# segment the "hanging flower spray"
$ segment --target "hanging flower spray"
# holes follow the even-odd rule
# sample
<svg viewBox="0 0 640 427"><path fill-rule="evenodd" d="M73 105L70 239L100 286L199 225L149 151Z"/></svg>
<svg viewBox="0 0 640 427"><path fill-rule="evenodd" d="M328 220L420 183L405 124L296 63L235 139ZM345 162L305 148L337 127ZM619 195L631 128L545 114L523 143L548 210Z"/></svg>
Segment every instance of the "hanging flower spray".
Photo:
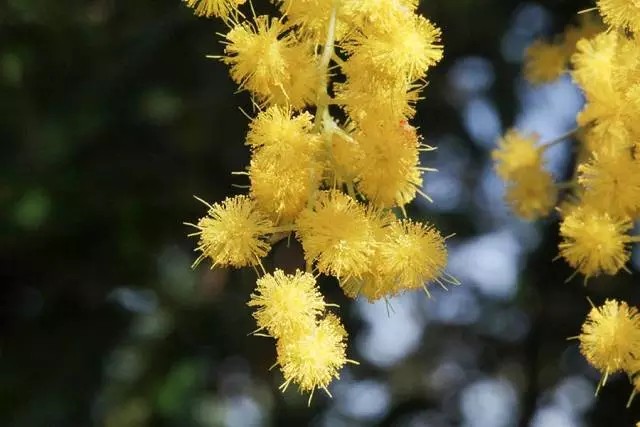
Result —
<svg viewBox="0 0 640 427"><path fill-rule="evenodd" d="M258 327L255 333L276 339L277 365L284 376L283 390L293 383L312 396L316 388L325 390L346 363L356 363L346 357L347 332L320 293L315 274L334 276L347 296L375 301L432 284L458 283L444 271L447 263L446 239L434 226L407 219L404 207L422 193L424 172L433 170L420 165L420 152L434 150L424 142L411 122L429 69L441 60L443 53L438 27L416 12L418 0L271 0L281 14L276 17L256 14L244 0L184 0L198 15L221 17L230 29L223 37L224 55L213 56L229 66L232 79L251 95L259 110L249 125L246 141L252 156L246 171L236 173L249 178L249 195L233 196L219 203L207 204L208 213L194 225L200 254L195 264L207 259L213 267L254 267L259 275L256 288L249 299ZM289 275L280 270L265 272L261 261L269 252L273 243L293 235L301 242L307 269Z"/></svg>

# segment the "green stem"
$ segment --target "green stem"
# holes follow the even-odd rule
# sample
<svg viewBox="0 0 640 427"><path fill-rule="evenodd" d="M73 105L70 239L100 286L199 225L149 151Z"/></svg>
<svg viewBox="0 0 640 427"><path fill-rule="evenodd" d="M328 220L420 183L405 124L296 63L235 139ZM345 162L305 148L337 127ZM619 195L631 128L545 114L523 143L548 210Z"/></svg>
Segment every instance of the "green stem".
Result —
<svg viewBox="0 0 640 427"><path fill-rule="evenodd" d="M598 7L592 7L590 8L589 8L582 10L579 11L578 14L582 14L592 12L598 10Z"/></svg>
<svg viewBox="0 0 640 427"><path fill-rule="evenodd" d="M326 72L328 69L329 64L334 53L335 33L337 18L337 1L334 1L334 5L333 5L329 19L327 32L327 36L319 66L321 70L325 72L324 76L325 84L323 88L326 91L326 84L327 76Z"/></svg>
<svg viewBox="0 0 640 427"><path fill-rule="evenodd" d="M575 128L570 131L569 131L550 141L546 142L541 145L541 149L544 150L548 149L550 147L563 142L568 138L572 136L578 132L580 128Z"/></svg>
<svg viewBox="0 0 640 427"><path fill-rule="evenodd" d="M318 66L322 76L320 84L318 88L316 106L317 106L314 129L319 132L322 128L325 117L328 113L329 97L327 91L329 67L331 59L334 54L335 32L336 27L338 2L336 0L333 5L329 19L326 39Z"/></svg>

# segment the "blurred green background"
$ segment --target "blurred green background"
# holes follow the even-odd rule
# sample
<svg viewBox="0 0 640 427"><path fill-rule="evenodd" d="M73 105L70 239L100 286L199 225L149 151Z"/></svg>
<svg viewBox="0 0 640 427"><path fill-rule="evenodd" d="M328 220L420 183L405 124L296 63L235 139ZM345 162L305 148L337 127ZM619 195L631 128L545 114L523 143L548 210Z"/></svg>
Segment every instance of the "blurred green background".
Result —
<svg viewBox="0 0 640 427"><path fill-rule="evenodd" d="M445 61L433 71L415 123L438 150L423 159L441 172L427 176L425 189L436 200L433 205L417 201L410 208L412 216L436 223L445 235L452 233L450 271L464 283L446 292L435 289L431 300L417 293L394 299L389 314L386 305L347 301L332 280L321 282L328 299L341 305L339 312L350 334L348 355L362 364L344 369L342 379L332 384L333 400L317 392L311 405L291 387L284 395L276 390L282 379L277 369L268 371L276 356L272 341L248 335L255 327L246 302L256 279L253 271L190 269L195 243L183 221L196 221L205 211L193 194L214 202L237 192L230 172L244 169L250 152L242 143L248 122L239 108L252 111L247 93L237 93L224 65L205 56L223 51L216 32L226 31L219 21L196 18L179 0L138 1L90 0L10 0L0 3L0 426L181 426L443 426L506 427L629 426L640 419L640 402L625 410L631 387L624 377L614 377L595 399L598 376L583 360L573 340L589 308L587 295L598 304L610 295L638 304L637 275L598 279L583 287L580 278L564 284L571 271L562 261L552 262L557 253L557 221L522 224L502 204L503 185L493 174L488 154L500 134L513 124L551 139L571 128L583 100L569 78L533 89L520 78L522 51L533 39L552 35L576 20L576 11L592 6L591 1L423 0L420 10L444 29ZM302 263L298 246L280 243L269 258L268 268L294 269ZM549 150L549 165L560 180L569 175L574 157L570 142Z"/></svg>

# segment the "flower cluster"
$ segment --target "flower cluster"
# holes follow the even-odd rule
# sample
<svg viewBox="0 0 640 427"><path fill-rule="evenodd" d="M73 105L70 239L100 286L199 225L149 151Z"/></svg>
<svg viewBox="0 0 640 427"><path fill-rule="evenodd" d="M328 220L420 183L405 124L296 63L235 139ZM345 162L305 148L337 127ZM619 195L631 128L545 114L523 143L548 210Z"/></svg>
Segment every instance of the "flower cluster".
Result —
<svg viewBox="0 0 640 427"><path fill-rule="evenodd" d="M602 274L614 275L624 267L629 258L629 245L639 239L628 234L634 221L640 217L640 157L638 141L640 136L640 40L636 34L629 32L632 13L640 16L640 6L624 8L625 20L621 19L623 2L599 1L602 18L613 27L597 32L598 25L593 17L584 17L579 27L570 27L553 49L560 51L569 59L560 67L541 50L542 42L537 42L527 51L525 73L534 84L549 80L537 78L544 74L559 76L558 70L570 64L572 78L585 94L586 104L576 119L579 126L574 132L578 137L579 147L574 179L565 183L554 183L552 175L543 168L543 154L545 149L555 143L566 140L566 136L546 144L539 144L536 137L523 135L515 130L509 131L499 142L493 153L498 174L508 183L506 197L517 215L530 220L547 216L556 205L561 215L560 235L562 239L559 248L560 256L587 279ZM566 198L559 203L558 189L565 189Z"/></svg>
<svg viewBox="0 0 640 427"><path fill-rule="evenodd" d="M539 146L537 135L528 136L520 134L515 130L509 130L498 143L498 148L492 153L498 175L508 183L506 197L515 212L524 219L533 220L545 215L552 209L556 202L557 190L554 185L552 176L543 166L543 159L542 155L545 147Z"/></svg>
<svg viewBox="0 0 640 427"><path fill-rule="evenodd" d="M640 240L639 236L630 235L633 223L640 218L640 84L640 2L625 0L597 0L600 21L592 14L583 14L580 25L568 29L553 42L536 41L525 53L525 77L533 84L549 83L567 72L584 93L586 103L575 119L579 127L573 133L578 144L575 170L571 182L555 183L549 173L544 171L542 157L544 150L552 144L566 140L569 134L547 144L539 144L536 138L523 135L514 130L508 132L493 153L497 172L508 184L506 196L516 214L525 219L535 219L549 214L555 205L560 214L560 229L559 256L587 280L600 274L613 275L624 269L630 257L630 245ZM629 375L636 389L640 391L640 315L637 309L615 300L607 300L603 306L591 310L579 336L581 352L591 364L603 374L601 386L610 374L623 371ZM563 190L563 200L558 200L558 189Z"/></svg>
<svg viewBox="0 0 640 427"><path fill-rule="evenodd" d="M271 337L277 339L277 362L286 380L280 388L284 391L291 382L298 384L301 391L310 393L310 401L315 388L321 388L328 393L327 387L333 378L339 378L339 371L346 362L357 363L347 359L345 354L347 333L336 316L326 312L326 304L316 285L316 281L313 275L298 271L293 275L287 275L279 269L272 274L266 274L257 280L256 290L252 294L248 305L256 308L254 316L259 327L257 331L264 331Z"/></svg>
<svg viewBox="0 0 640 427"><path fill-rule="evenodd" d="M221 17L230 29L223 35L224 55L214 57L229 65L231 78L251 96L259 111L251 120L245 142L252 155L246 171L236 173L248 177L250 194L232 197L208 207L210 212L195 224L199 255L196 264L208 258L214 267L254 267L260 276L248 305L254 308L259 333L276 339L277 363L284 377L283 390L293 382L303 392L325 389L348 360L346 356L346 332L335 314L329 313L313 274L334 276L346 295L376 301L407 291L426 288L428 283L458 283L444 272L448 260L444 237L434 226L406 219L405 206L422 194L424 173L431 170L420 165L420 152L431 150L411 123L429 69L443 57L439 28L417 13L417 0L271 0L281 16L246 14L237 9L245 0L184 0L199 15ZM268 275L262 262L274 242L293 235L302 243L307 271L288 275L279 270Z"/></svg>

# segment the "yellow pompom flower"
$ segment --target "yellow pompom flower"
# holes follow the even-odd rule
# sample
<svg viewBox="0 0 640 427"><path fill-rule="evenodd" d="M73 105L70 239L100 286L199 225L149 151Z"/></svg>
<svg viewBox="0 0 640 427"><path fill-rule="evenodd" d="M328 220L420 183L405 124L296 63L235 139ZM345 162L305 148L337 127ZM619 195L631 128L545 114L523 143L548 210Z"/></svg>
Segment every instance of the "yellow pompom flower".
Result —
<svg viewBox="0 0 640 427"><path fill-rule="evenodd" d="M541 41L535 41L526 51L525 56L524 73L525 77L530 83L539 84L555 81L565 73L569 59L563 44L549 43Z"/></svg>
<svg viewBox="0 0 640 427"><path fill-rule="evenodd" d="M505 198L512 208L515 214L519 217L526 220L532 221L548 215L555 205L557 198L557 189L549 172L541 168L526 168L518 171L512 178L507 187Z"/></svg>
<svg viewBox="0 0 640 427"><path fill-rule="evenodd" d="M538 137L534 135L524 135L514 129L510 129L506 133L498 142L498 147L492 153L492 157L496 163L495 166L498 176L505 180L511 180L516 173L523 169L533 168L540 169L542 164L542 150L537 145L538 141Z"/></svg>
<svg viewBox="0 0 640 427"><path fill-rule="evenodd" d="M322 163L310 156L305 155L283 145L281 146L265 147L253 153L248 171L250 180L250 191L252 196L256 201L257 206L277 223L284 223L292 221L305 207L307 203L320 184L323 168Z"/></svg>
<svg viewBox="0 0 640 427"><path fill-rule="evenodd" d="M363 154L360 146L355 139L346 133L334 133L331 137L330 164L330 170L333 176L332 183L334 188L345 183L352 183L356 179L358 172L357 165L361 162Z"/></svg>
<svg viewBox="0 0 640 427"><path fill-rule="evenodd" d="M374 224L374 233L377 243L370 265L370 269L359 277L350 277L338 282L346 295L351 298L362 296L370 302L391 297L404 291L422 288L428 293L426 286L430 281L441 281L447 261L447 253L443 238L437 230L429 226L407 220L398 220L386 210L376 210L371 213ZM444 280L454 283L455 279L450 277Z"/></svg>
<svg viewBox="0 0 640 427"><path fill-rule="evenodd" d="M638 44L640 34L633 36L623 36L619 37L613 67L615 71L613 75L614 85L622 92L626 91L631 85L637 84L638 80L638 68L640 65L640 47Z"/></svg>
<svg viewBox="0 0 640 427"><path fill-rule="evenodd" d="M597 5L601 15L606 23L611 26L616 27L623 30L628 29L634 32L640 32L640 1L636 0L597 0Z"/></svg>
<svg viewBox="0 0 640 427"><path fill-rule="evenodd" d="M563 239L559 245L560 255L574 268L587 278L596 276L601 273L612 275L617 273L626 263L630 259L627 244L633 239L626 234L631 228L631 222L625 219L616 219L607 213L601 213L587 206L581 206L573 209L563 220L560 226L560 234Z"/></svg>
<svg viewBox="0 0 640 427"><path fill-rule="evenodd" d="M348 77L375 72L377 77L381 79L390 78L394 80L404 79L411 81L423 78L430 67L436 64L442 59L443 51L440 44L441 30L423 16L412 14L405 14L388 23L384 30L379 32L369 32L365 31L356 34L341 46L351 55L343 66L343 70Z"/></svg>
<svg viewBox="0 0 640 427"><path fill-rule="evenodd" d="M582 331L578 338L580 342L580 350L590 364L604 374L601 384L605 384L609 375L625 369L632 360L640 355L640 316L637 309L629 306L624 302L619 302L615 300L606 300L603 306L592 308L582 327Z"/></svg>
<svg viewBox="0 0 640 427"><path fill-rule="evenodd" d="M640 209L640 161L634 158L629 150L625 151L609 152L605 151L593 153L591 160L578 166L578 181L585 189L585 202L594 207L608 213L614 217L635 217Z"/></svg>
<svg viewBox="0 0 640 427"><path fill-rule="evenodd" d="M341 13L341 18L347 23L350 28L367 31L383 31L388 27L390 22L393 22L415 12L418 4L420 0L396 0L392 1L386 0L342 0L340 9Z"/></svg>
<svg viewBox="0 0 640 427"><path fill-rule="evenodd" d="M585 126L594 121L597 125L607 127L612 122L616 121L626 112L622 100L622 94L616 86L614 77L616 71L614 66L619 44L619 37L616 32L605 32L589 40L584 39L578 42L576 48L577 52L571 58L573 66L572 76L584 92L587 101L583 110L577 117L578 125Z"/></svg>
<svg viewBox="0 0 640 427"><path fill-rule="evenodd" d="M194 225L199 231L190 235L199 236L198 249L201 253L194 263L195 266L205 258L210 258L213 263L212 267L223 266L240 267L258 265L260 261L270 250L270 246L265 237L272 231L272 222L257 209L253 200L246 196L236 196L219 203L209 205L208 215L199 220L198 224Z"/></svg>
<svg viewBox="0 0 640 427"><path fill-rule="evenodd" d="M213 16L225 19L229 18L233 12L237 12L238 6L244 4L246 0L183 0L189 7L193 8L196 15L209 17Z"/></svg>
<svg viewBox="0 0 640 427"><path fill-rule="evenodd" d="M349 361L346 357L346 343L347 333L337 317L332 314L328 314L323 318L316 325L304 333L296 334L286 334L277 341L277 363L280 367L285 380L280 388L283 392L292 383L297 384L301 392L311 392L310 400L315 389L320 388L329 393L327 387L334 378L339 378L339 370Z"/></svg>
<svg viewBox="0 0 640 427"><path fill-rule="evenodd" d="M257 308L253 315L256 320L260 330L264 330L273 337L279 338L291 335L303 334L310 329L315 326L316 318L324 312L325 302L316 285L316 280L311 274L298 271L293 275L287 275L281 270L277 270L272 274L268 274L258 279L255 291L251 295L251 299L246 305Z"/></svg>
<svg viewBox="0 0 640 427"><path fill-rule="evenodd" d="M321 158L322 141L317 133L312 133L313 117L308 113L302 113L294 116L290 107L271 106L257 115L250 125L246 143L252 147L253 153L248 171L251 185L250 190L259 207L278 222L292 221L306 205L312 194L319 187L324 168Z"/></svg>
<svg viewBox="0 0 640 427"><path fill-rule="evenodd" d="M231 77L243 89L249 90L263 104L288 105L296 110L315 102L318 85L322 77L322 71L318 68L314 45L305 40L298 41L290 30L281 20L271 19L265 15L256 17L253 23L248 21L236 25L226 34L224 62L230 66Z"/></svg>
<svg viewBox="0 0 640 427"><path fill-rule="evenodd" d="M302 113L294 116L291 108L279 106L271 106L257 115L250 124L250 129L246 138L246 143L254 149L265 147L278 147L282 145L286 145L297 151L297 155L315 155L311 152L317 152L321 141L317 134L312 133L313 127L313 116L307 112Z"/></svg>
<svg viewBox="0 0 640 427"><path fill-rule="evenodd" d="M415 105L420 98L420 91L423 86L409 82L404 79L391 82L378 80L367 74L349 78L345 83L339 83L334 86L336 102L340 104L354 121L358 122L363 120L397 122L412 118L415 114Z"/></svg>
<svg viewBox="0 0 640 427"><path fill-rule="evenodd" d="M376 243L372 223L365 209L357 202L343 193L334 190L320 193L315 202L312 209L305 209L297 219L297 235L302 244L306 262L311 263L316 261L318 270L323 273L333 275L339 278L346 278L352 276L360 276L368 270Z"/></svg>
<svg viewBox="0 0 640 427"><path fill-rule="evenodd" d="M367 213L372 226L372 235L375 242L373 254L371 255L368 270L358 276L352 276L340 279L339 284L346 296L354 299L361 295L371 302L393 295L397 292L395 277L389 275L389 269L383 267L384 261L382 254L382 250L388 235L388 230L390 225L398 220L389 210L382 209L370 208Z"/></svg>
<svg viewBox="0 0 640 427"><path fill-rule="evenodd" d="M381 269L386 273L382 276L393 277L394 289L387 289L386 293L391 294L403 291L423 288L428 283L438 279L443 273L447 263L447 251L444 238L435 227L407 220L394 221L386 230L386 238L380 248L379 258Z"/></svg>
<svg viewBox="0 0 640 427"><path fill-rule="evenodd" d="M335 4L333 0L271 0L278 5L278 7L284 17L286 15L288 24L293 27L298 27L303 38L308 39L319 44L323 43L326 36L327 29L332 9ZM337 8L337 18L335 32L335 39L339 41L348 30L343 19L342 8Z"/></svg>
<svg viewBox="0 0 640 427"><path fill-rule="evenodd" d="M579 141L584 144L584 148L588 151L588 156L583 160L587 162L591 159L592 155L601 156L607 156L613 153L621 153L626 150L629 151L633 145L634 139L627 125L621 120L614 120L607 123L605 126L597 124L585 129Z"/></svg>
<svg viewBox="0 0 640 427"><path fill-rule="evenodd" d="M358 166L357 189L373 204L380 207L404 206L414 199L422 186L423 180L422 176L424 168L420 167L419 153L420 141L415 129L403 120L399 123L367 121L361 125L361 130L356 136L362 152Z"/></svg>
<svg viewBox="0 0 640 427"><path fill-rule="evenodd" d="M318 66L319 59L317 57L315 50L316 45L306 40L301 40L292 45L285 51L284 56L289 71L288 75L288 79L272 91L273 95L269 101L276 104L285 105L289 105L294 109L298 110L308 105L314 105L317 100L317 90L323 78L323 72Z"/></svg>
<svg viewBox="0 0 640 427"><path fill-rule="evenodd" d="M221 60L230 66L231 77L243 89L249 90L261 100L269 102L278 91L288 81L291 71L287 62L286 54L290 46L294 44L293 38L287 34L285 26L280 20L272 19L265 15L256 17L254 22L246 21L233 27L225 36L226 40L225 55Z"/></svg>
<svg viewBox="0 0 640 427"><path fill-rule="evenodd" d="M629 38L612 31L598 36L589 42L581 41L578 45L578 52L573 58L575 69L573 73L575 80L580 84L586 95L587 103L577 119L579 125L583 126L592 125L601 135L616 134L622 134L619 129L623 129L627 139L622 145L631 146L640 134L640 102L638 98L640 90L637 86L640 64L640 48L637 38Z"/></svg>
<svg viewBox="0 0 640 427"><path fill-rule="evenodd" d="M614 60L618 43L618 34L614 32L604 32L599 34L591 39L583 39L577 42L576 48L577 52L571 57L573 68L572 76L586 93L597 98L600 93L605 94L610 93L613 89L611 85L611 77Z"/></svg>

